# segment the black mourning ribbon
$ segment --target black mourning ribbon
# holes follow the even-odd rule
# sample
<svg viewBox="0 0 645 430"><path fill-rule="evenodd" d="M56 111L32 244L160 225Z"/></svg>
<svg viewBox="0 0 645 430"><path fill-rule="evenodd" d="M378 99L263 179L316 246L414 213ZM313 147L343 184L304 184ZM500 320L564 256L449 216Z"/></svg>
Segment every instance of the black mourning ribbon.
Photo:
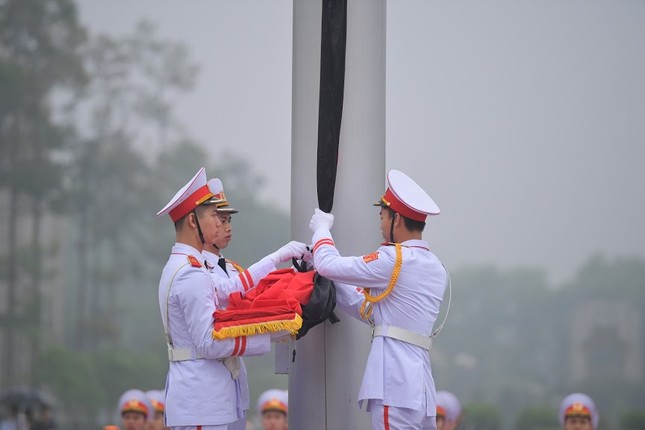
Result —
<svg viewBox="0 0 645 430"><path fill-rule="evenodd" d="M343 107L345 72L347 20L347 0L323 0L322 11L321 37L320 77L317 155L317 184L318 206L321 210L328 213L332 211L336 181L340 137Z"/></svg>

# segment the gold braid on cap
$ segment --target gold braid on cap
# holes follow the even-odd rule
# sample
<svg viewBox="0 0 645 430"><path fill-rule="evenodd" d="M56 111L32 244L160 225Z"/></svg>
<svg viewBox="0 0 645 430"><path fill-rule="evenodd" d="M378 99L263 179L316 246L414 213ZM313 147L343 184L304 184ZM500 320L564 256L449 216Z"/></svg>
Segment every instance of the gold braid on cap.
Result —
<svg viewBox="0 0 645 430"><path fill-rule="evenodd" d="M396 251L396 256L395 265L387 288L383 292L376 296L370 296L370 288L364 288L363 292L365 299L362 304L360 310L360 314L363 319L369 319L372 314L372 306L367 307L368 302L372 304L381 301L391 293L397 281L400 274L402 263L402 252L400 243L394 243Z"/></svg>

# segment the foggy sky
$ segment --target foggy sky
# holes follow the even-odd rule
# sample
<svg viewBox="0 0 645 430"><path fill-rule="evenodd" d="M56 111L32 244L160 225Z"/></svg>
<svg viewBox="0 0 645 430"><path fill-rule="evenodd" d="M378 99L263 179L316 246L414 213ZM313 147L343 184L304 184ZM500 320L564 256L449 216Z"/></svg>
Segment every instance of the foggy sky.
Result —
<svg viewBox="0 0 645 430"><path fill-rule="evenodd" d="M403 170L419 182L439 204L443 214L430 220L425 236L438 256L452 269L468 264L493 264L505 270L520 265L545 268L555 283L573 277L576 268L592 254L600 251L609 257L636 255L645 258L645 196L645 48L645 2L634 0L595 0L541 1L503 0L448 2L424 0L397 0L388 2L387 43L387 167ZM254 169L268 180L262 194L289 211L292 0L217 1L115 0L108 2L80 0L81 21L92 31L117 35L128 33L141 18L155 23L162 38L186 43L201 71L195 92L177 99L176 109L192 135L218 154L228 148L248 159Z"/></svg>

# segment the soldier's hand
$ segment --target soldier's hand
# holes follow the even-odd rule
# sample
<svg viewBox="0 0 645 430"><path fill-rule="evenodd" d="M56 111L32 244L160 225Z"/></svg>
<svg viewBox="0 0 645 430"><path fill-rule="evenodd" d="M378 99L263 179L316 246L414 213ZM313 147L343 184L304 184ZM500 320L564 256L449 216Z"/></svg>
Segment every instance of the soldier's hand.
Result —
<svg viewBox="0 0 645 430"><path fill-rule="evenodd" d="M280 248L269 256L275 265L289 261L293 258L301 259L303 255L307 252L307 247L304 243L296 241L291 241Z"/></svg>
<svg viewBox="0 0 645 430"><path fill-rule="evenodd" d="M315 233L318 229L325 228L331 231L334 221L334 215L330 213L326 213L321 210L316 208L312 217L310 221L309 226L310 230Z"/></svg>
<svg viewBox="0 0 645 430"><path fill-rule="evenodd" d="M302 261L304 261L309 266L313 266L313 260L314 262L313 253L313 245L310 245L306 247L306 251L302 257Z"/></svg>

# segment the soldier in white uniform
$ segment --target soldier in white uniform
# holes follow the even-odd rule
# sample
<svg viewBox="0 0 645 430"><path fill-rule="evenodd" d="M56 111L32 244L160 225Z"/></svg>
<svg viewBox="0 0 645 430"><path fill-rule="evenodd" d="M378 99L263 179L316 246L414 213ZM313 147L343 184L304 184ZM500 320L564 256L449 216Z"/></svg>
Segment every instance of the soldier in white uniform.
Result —
<svg viewBox="0 0 645 430"><path fill-rule="evenodd" d="M564 430L592 430L598 428L599 416L594 401L588 395L581 393L572 393L565 397L560 405L559 414L559 420Z"/></svg>
<svg viewBox="0 0 645 430"><path fill-rule="evenodd" d="M288 430L288 390L271 389L264 392L259 396L257 404L257 410L261 420L262 430Z"/></svg>
<svg viewBox="0 0 645 430"><path fill-rule="evenodd" d="M244 417L238 399L239 393L235 379L238 371L234 357L263 354L270 351L270 335L266 334L222 340L212 340L213 318L217 303L213 281L204 263L202 252L204 243L214 243L221 225L215 205L205 205L214 195L207 184L205 171L203 167L170 201L157 215L168 214L175 224L176 242L162 274L159 286L159 303L167 341L170 364L166 384L165 420L168 427L175 429L226 430L228 425ZM294 255L294 249L284 247L272 254L272 261L287 261Z"/></svg>
<svg viewBox="0 0 645 430"><path fill-rule="evenodd" d="M336 248L330 230L333 224L333 216L316 209L311 219L314 267L323 276L335 281L337 292L337 306L351 315L374 326L373 338L358 398L360 406L366 399L373 429L435 429L436 404L434 383L429 356L431 341L430 336L442 302L447 282L447 272L422 236L427 215L437 215L440 211L437 205L411 178L398 170L391 170L387 176L388 188L379 202L382 235L386 242L373 253L354 257L342 257Z"/></svg>
<svg viewBox="0 0 645 430"><path fill-rule="evenodd" d="M154 413L153 412L151 423L148 430L163 430L167 427L164 426L165 402L165 392L162 390L149 390L145 392L149 399L153 409Z"/></svg>
<svg viewBox="0 0 645 430"><path fill-rule="evenodd" d="M436 397L437 407L437 430L455 430L459 424L462 409L461 404L457 397L453 393L446 391L437 391Z"/></svg>
<svg viewBox="0 0 645 430"><path fill-rule="evenodd" d="M123 430L146 430L152 419L153 411L151 402L145 393L138 389L130 389L121 395L118 404Z"/></svg>
<svg viewBox="0 0 645 430"><path fill-rule="evenodd" d="M221 251L228 246L232 238L231 216L239 211L230 205L224 192L222 181L216 178L209 181L209 185L215 194L208 203L216 206L219 219L222 224L215 243L205 243L203 253L209 265L211 275L215 285L218 302L218 308L223 309L227 306L229 294L236 292L246 293L256 286L257 281L276 269L276 264L269 255L245 270L238 264L230 260L225 259ZM241 408L246 413L250 406L250 400L246 367L244 363L240 358L239 376L237 383L239 387ZM246 417L242 417L234 423L229 425L229 430L246 430ZM295 252L306 252L306 245L302 243L292 242L287 246L293 247Z"/></svg>

